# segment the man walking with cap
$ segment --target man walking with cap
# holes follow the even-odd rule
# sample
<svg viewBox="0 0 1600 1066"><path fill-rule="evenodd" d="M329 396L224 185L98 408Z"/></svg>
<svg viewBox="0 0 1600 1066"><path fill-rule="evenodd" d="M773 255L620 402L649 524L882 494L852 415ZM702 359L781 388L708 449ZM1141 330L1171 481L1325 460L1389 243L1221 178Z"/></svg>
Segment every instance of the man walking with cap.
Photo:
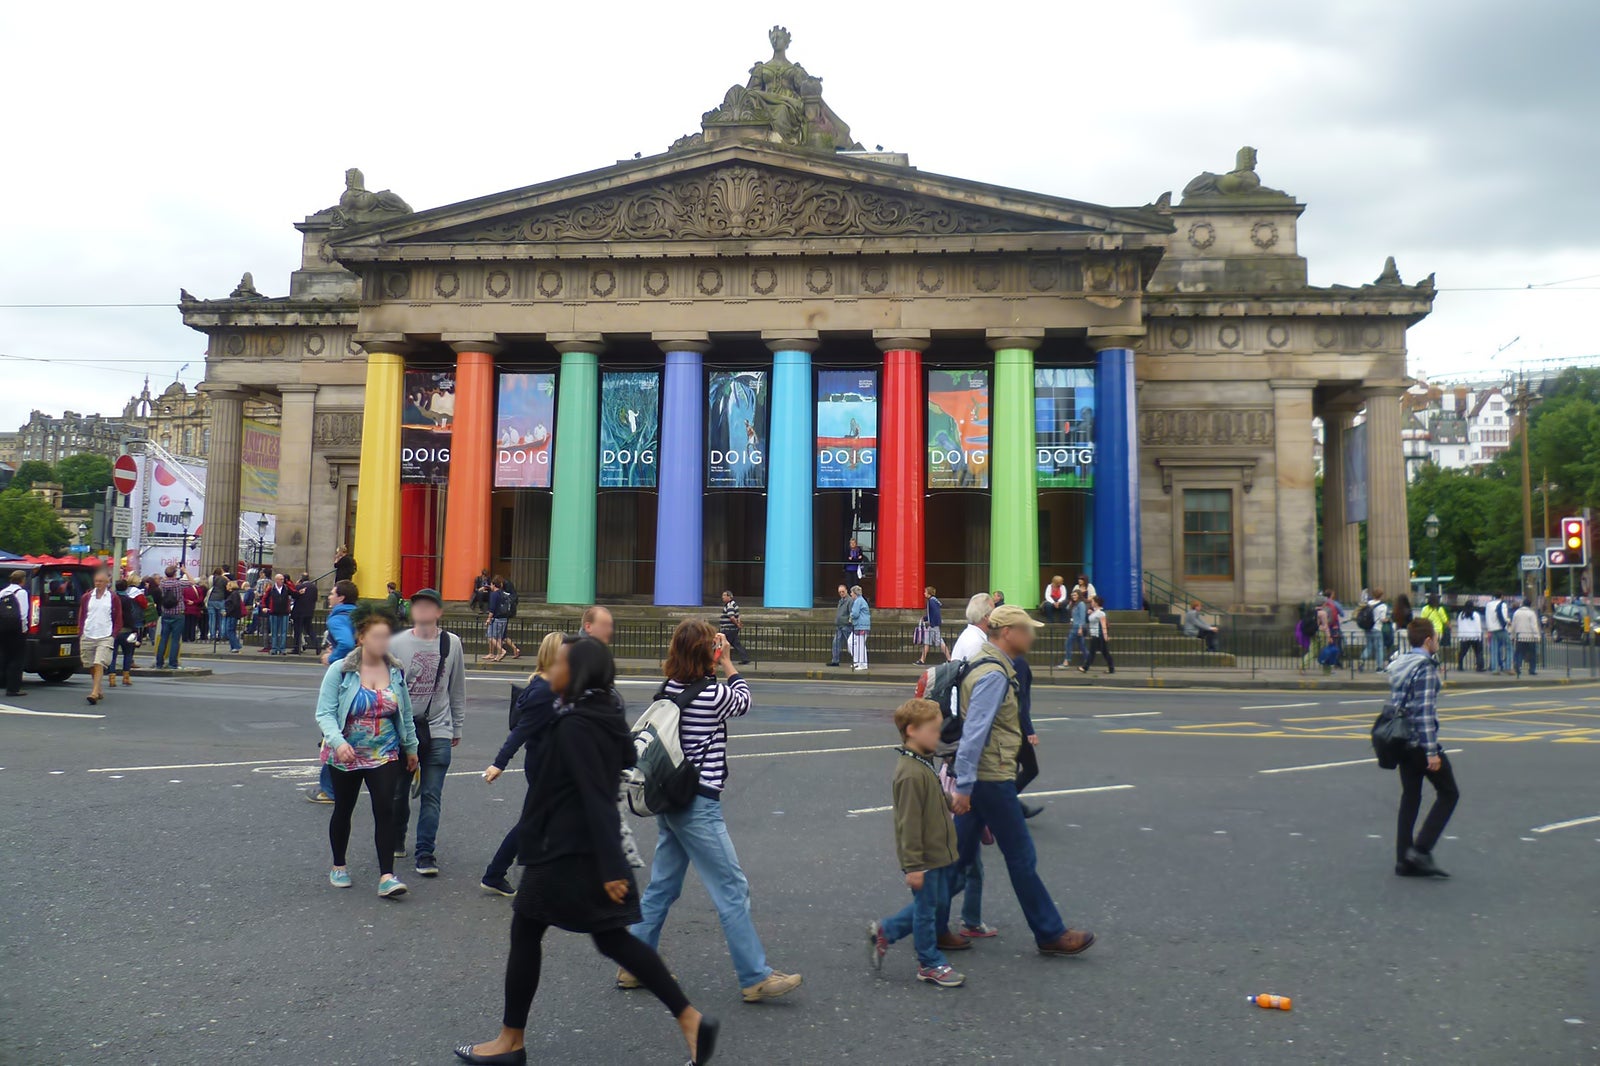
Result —
<svg viewBox="0 0 1600 1066"><path fill-rule="evenodd" d="M433 877L440 873L435 858L436 839L442 806L442 789L451 761L452 749L461 742L465 708L465 675L463 646L459 637L439 627L443 606L439 592L424 588L411 596L412 628L395 635L389 649L405 670L419 745L420 801L416 832L415 869L420 876ZM403 857L405 836L410 819L411 780L402 777L396 796L396 854Z"/></svg>

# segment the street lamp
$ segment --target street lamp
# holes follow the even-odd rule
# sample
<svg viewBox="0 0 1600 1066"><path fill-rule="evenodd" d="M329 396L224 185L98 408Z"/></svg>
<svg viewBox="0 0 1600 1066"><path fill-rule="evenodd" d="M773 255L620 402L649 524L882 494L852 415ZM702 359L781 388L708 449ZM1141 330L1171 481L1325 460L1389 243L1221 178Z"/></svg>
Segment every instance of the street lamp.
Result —
<svg viewBox="0 0 1600 1066"><path fill-rule="evenodd" d="M264 561L264 542L269 522L263 514L258 520L256 524L258 531L258 538L256 567L258 571L262 568Z"/></svg>
<svg viewBox="0 0 1600 1066"><path fill-rule="evenodd" d="M1426 518L1424 524L1425 534L1429 542L1430 552L1431 581L1435 595L1440 593L1438 577L1437 556L1437 540L1440 530L1440 521L1436 514L1430 513Z"/></svg>
<svg viewBox="0 0 1600 1066"><path fill-rule="evenodd" d="M87 543L87 535L89 528L88 523L81 522L77 524L78 539L78 543L81 547Z"/></svg>
<svg viewBox="0 0 1600 1066"><path fill-rule="evenodd" d="M189 500L186 498L182 509L177 516L182 528L182 534L180 568L180 573L186 572L187 553L189 540L188 531L189 525L193 518L193 514L191 510Z"/></svg>

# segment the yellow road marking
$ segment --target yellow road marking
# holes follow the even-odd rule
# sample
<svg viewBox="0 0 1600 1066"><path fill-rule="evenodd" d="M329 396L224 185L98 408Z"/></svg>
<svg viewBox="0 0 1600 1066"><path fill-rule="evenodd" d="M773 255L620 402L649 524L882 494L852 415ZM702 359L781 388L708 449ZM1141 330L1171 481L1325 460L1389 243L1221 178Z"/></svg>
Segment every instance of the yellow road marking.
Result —
<svg viewBox="0 0 1600 1066"><path fill-rule="evenodd" d="M1182 730L1203 730L1265 725L1262 723L1251 721L1237 721L1235 722L1195 724L1180 725L1175 728Z"/></svg>

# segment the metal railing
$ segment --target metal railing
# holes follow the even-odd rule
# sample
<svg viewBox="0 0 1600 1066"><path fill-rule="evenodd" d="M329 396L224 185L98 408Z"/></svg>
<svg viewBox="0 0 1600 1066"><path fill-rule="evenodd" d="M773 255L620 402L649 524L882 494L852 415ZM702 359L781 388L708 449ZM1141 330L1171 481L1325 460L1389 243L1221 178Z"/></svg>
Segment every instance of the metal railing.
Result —
<svg viewBox="0 0 1600 1066"><path fill-rule="evenodd" d="M1156 610L1159 605L1176 606L1185 610L1190 603L1200 602L1202 612L1217 618L1225 617L1228 612L1223 607L1209 602L1191 591L1176 585L1152 571L1145 570L1142 575L1145 600L1152 610Z"/></svg>

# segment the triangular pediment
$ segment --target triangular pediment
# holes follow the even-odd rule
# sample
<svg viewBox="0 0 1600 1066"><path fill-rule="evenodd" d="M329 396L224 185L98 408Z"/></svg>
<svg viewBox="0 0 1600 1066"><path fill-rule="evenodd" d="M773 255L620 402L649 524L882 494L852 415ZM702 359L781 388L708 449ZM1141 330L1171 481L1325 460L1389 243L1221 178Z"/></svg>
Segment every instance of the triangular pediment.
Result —
<svg viewBox="0 0 1600 1066"><path fill-rule="evenodd" d="M1165 233L1171 228L1164 218L1136 209L1115 209L924 173L909 168L842 156L821 157L760 145L737 145L673 153L413 215L336 236L335 249L359 257L361 247L406 245L543 244L956 236L1025 233Z"/></svg>

